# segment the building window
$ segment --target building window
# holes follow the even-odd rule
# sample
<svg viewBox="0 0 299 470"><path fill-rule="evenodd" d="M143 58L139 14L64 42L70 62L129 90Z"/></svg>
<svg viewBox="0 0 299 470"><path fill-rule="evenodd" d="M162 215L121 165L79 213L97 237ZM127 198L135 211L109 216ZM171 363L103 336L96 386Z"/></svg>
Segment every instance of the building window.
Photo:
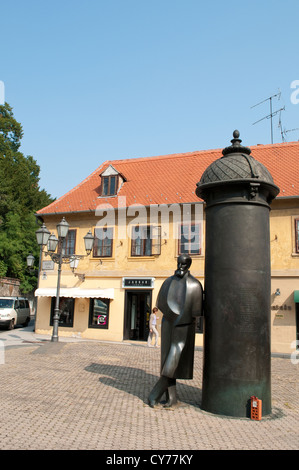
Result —
<svg viewBox="0 0 299 470"><path fill-rule="evenodd" d="M299 219L295 219L295 252L298 253L299 253Z"/></svg>
<svg viewBox="0 0 299 470"><path fill-rule="evenodd" d="M117 191L118 183L118 175L113 175L109 176L102 176L102 196L109 196L116 195Z"/></svg>
<svg viewBox="0 0 299 470"><path fill-rule="evenodd" d="M112 257L113 247L113 228L109 228L105 227L106 228L96 228L95 231L95 237L93 251L93 256L96 257Z"/></svg>
<svg viewBox="0 0 299 470"><path fill-rule="evenodd" d="M72 327L73 325L74 309L74 303L75 299L71 298L68 298L60 297L59 302L60 317L59 320L59 326L66 327ZM53 326L53 321L54 313L56 298L52 296L51 302L51 306L50 325Z"/></svg>
<svg viewBox="0 0 299 470"><path fill-rule="evenodd" d="M200 255L201 253L200 224L186 224L180 226L179 249L179 254Z"/></svg>
<svg viewBox="0 0 299 470"><path fill-rule="evenodd" d="M76 230L74 229L69 229L67 236L62 242L62 254L65 255L71 255L75 254L76 234Z"/></svg>
<svg viewBox="0 0 299 470"><path fill-rule="evenodd" d="M90 299L89 328L95 328L108 329L109 317L109 309L110 299L103 299L99 298L97 299Z"/></svg>
<svg viewBox="0 0 299 470"><path fill-rule="evenodd" d="M133 226L132 229L131 255L132 256L147 256L160 255L161 249L161 226Z"/></svg>

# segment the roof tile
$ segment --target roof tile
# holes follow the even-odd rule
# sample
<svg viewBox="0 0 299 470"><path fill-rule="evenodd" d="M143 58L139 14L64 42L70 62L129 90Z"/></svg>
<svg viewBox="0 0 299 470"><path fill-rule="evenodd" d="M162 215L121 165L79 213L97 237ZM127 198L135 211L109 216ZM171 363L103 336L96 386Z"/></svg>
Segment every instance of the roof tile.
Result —
<svg viewBox="0 0 299 470"><path fill-rule="evenodd" d="M199 200L195 193L196 186L206 168L215 160L222 157L222 150L218 149L153 157L106 161L90 175L74 188L46 207L38 211L38 215L58 213L64 213L84 211L94 211L100 204L107 203L114 208L118 207L118 197L101 197L101 180L100 175L110 164L125 177L126 181L119 190L118 195L125 197L127 207L134 204L148 205L153 204L163 204L199 202ZM299 196L299 142L266 145L259 145L251 147L251 155L265 166L270 172L276 185L281 189L278 197L288 197Z"/></svg>

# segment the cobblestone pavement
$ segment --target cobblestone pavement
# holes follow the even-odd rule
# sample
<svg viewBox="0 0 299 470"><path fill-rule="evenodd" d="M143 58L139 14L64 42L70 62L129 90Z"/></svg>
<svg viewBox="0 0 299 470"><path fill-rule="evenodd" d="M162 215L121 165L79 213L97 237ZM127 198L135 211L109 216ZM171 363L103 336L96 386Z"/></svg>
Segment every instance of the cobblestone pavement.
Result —
<svg viewBox="0 0 299 470"><path fill-rule="evenodd" d="M144 344L93 342L60 342L56 343L47 342L30 344L5 350L5 356L0 365L1 380L0 397L0 449L5 450L15 449L52 450L173 450L293 450L298 449L299 407L298 364L293 364L289 358L272 357L272 415L257 421L213 415L201 410L202 351L195 350L194 380L178 381L177 388L181 406L175 409L150 408L147 403L148 394L159 376L160 356L159 348L147 348Z"/></svg>

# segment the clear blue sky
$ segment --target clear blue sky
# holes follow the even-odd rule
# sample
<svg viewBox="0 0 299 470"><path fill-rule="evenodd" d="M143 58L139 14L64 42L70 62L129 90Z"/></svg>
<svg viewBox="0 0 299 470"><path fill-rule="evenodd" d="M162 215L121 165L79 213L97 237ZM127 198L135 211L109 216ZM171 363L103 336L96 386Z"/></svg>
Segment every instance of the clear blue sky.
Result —
<svg viewBox="0 0 299 470"><path fill-rule="evenodd" d="M198 0L15 0L9 3L1 0L1 48L0 79L5 85L5 99L13 108L15 117L23 126L24 134L21 150L25 155L32 155L41 167L40 186L55 197L59 197L79 183L107 159L135 158L224 147L228 145L234 129L239 129L244 145L271 144L270 119L265 119L256 125L252 123L270 114L269 101L251 109L253 105L281 91L281 99L273 98L273 111L286 107L281 114L283 130L299 128L299 104L291 103L291 83L299 78L299 0L202 1ZM274 142L282 142L278 113L273 119ZM285 134L286 141L299 140L299 130Z"/></svg>

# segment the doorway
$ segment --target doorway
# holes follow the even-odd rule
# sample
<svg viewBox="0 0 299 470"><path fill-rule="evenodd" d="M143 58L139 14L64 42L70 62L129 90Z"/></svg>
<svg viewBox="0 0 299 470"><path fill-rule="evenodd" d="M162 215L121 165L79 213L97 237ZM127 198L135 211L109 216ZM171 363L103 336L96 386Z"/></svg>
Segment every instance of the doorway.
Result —
<svg viewBox="0 0 299 470"><path fill-rule="evenodd" d="M134 290L131 291L127 290L125 296L125 305L124 328L124 340L146 341L149 333L149 319L151 311L152 291L140 291Z"/></svg>
<svg viewBox="0 0 299 470"><path fill-rule="evenodd" d="M296 309L296 338L297 342L296 345L296 349L299 349L299 303L295 303Z"/></svg>

